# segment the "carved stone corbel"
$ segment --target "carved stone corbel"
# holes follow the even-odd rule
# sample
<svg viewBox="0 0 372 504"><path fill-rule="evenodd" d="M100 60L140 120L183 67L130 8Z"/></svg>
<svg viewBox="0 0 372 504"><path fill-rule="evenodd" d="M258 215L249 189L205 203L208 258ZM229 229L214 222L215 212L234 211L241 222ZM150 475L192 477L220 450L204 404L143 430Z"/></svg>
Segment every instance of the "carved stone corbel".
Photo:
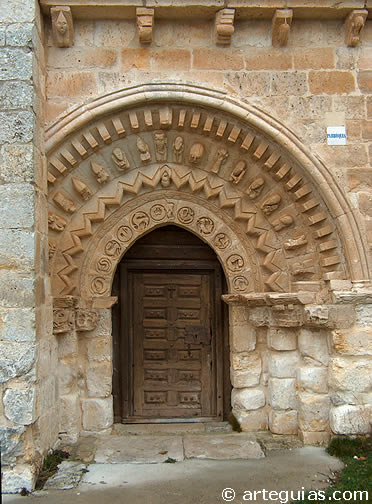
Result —
<svg viewBox="0 0 372 504"><path fill-rule="evenodd" d="M215 24L215 29L216 43L222 45L228 45L231 43L231 39L234 32L234 23L235 9L230 8L226 8L221 10L216 13Z"/></svg>
<svg viewBox="0 0 372 504"><path fill-rule="evenodd" d="M276 9L272 22L272 46L286 46L288 43L289 34L293 16L293 12L292 9Z"/></svg>
<svg viewBox="0 0 372 504"><path fill-rule="evenodd" d="M51 8L52 31L53 39L55 46L62 48L66 47L70 47L74 44L73 21L72 15L70 7L66 6L57 6Z"/></svg>
<svg viewBox="0 0 372 504"><path fill-rule="evenodd" d="M350 47L354 47L358 45L360 41L360 37L362 32L368 15L368 11L364 9L355 9L348 15L345 21L345 41L346 45Z"/></svg>
<svg viewBox="0 0 372 504"><path fill-rule="evenodd" d="M147 8L137 7L136 10L137 21L137 25L139 37L140 42L144 44L150 44L152 41L153 28L154 12L154 8Z"/></svg>

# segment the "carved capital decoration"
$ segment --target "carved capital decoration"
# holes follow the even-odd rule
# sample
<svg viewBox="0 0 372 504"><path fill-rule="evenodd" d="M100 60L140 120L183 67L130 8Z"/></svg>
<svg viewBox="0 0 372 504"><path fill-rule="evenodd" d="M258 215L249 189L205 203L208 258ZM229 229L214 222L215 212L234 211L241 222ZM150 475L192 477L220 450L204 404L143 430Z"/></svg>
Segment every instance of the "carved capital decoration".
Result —
<svg viewBox="0 0 372 504"><path fill-rule="evenodd" d="M219 257L227 276L230 293L321 291L329 280L347 278L349 267L353 272L353 278L362 280L366 261L359 251L360 262L348 260L352 253L356 254L360 242L349 239L356 231L347 231L347 241L340 233L352 216L346 205L341 209L342 197L340 193L334 198L332 191L338 190L336 181L328 186L329 200L324 204L326 182L319 167L305 171L306 158L301 151L298 164L293 153L289 158L282 146L263 133L264 125L258 130L237 116L228 112L225 105L219 112L217 104L211 109L208 105L212 98L201 106L187 104L183 85L181 102L175 98L148 106L148 94L141 105L137 94L132 105L130 91L127 106L115 107L111 115L105 112L103 117L87 123L64 139L54 125L54 137L59 139L49 151L49 240L53 245L50 263L53 295L110 296L111 283L116 266L129 246L142 235L157 227L172 223L190 230L211 246ZM69 126L62 121L61 126L64 133ZM164 99L171 95L168 87ZM350 249L345 257L343 247Z"/></svg>
<svg viewBox="0 0 372 504"><path fill-rule="evenodd" d="M74 331L91 331L95 329L97 325L99 317L98 311L91 308L95 304L92 298L86 300L82 300L76 297L70 296L65 296L63 297L55 297L53 300L53 333L57 335L58 334Z"/></svg>

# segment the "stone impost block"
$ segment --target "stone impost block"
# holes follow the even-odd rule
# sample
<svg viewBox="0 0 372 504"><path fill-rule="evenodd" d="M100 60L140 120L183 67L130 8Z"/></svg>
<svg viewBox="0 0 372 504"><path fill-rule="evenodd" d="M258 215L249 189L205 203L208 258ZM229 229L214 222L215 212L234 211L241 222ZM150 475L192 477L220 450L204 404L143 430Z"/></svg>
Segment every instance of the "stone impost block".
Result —
<svg viewBox="0 0 372 504"><path fill-rule="evenodd" d="M86 379L88 394L89 397L109 397L112 391L112 366L110 362L106 363L100 363L96 365L89 367L86 374Z"/></svg>
<svg viewBox="0 0 372 504"><path fill-rule="evenodd" d="M327 368L323 367L302 367L297 370L298 388L302 391L318 393L328 393L328 375Z"/></svg>
<svg viewBox="0 0 372 504"><path fill-rule="evenodd" d="M251 432L264 431L268 429L268 414L265 408L256 410L245 412L240 411L236 416L240 424L240 426L243 432Z"/></svg>
<svg viewBox="0 0 372 504"><path fill-rule="evenodd" d="M331 408L330 415L330 426L332 431L336 434L368 434L371 432L372 410L371 405L362 406L352 405L345 405Z"/></svg>
<svg viewBox="0 0 372 504"><path fill-rule="evenodd" d="M292 378L269 378L269 402L272 408L284 410L289 409L296 409L296 380Z"/></svg>
<svg viewBox="0 0 372 504"><path fill-rule="evenodd" d="M0 383L6 382L12 378L27 374L33 366L35 361L35 345L29 343L5 342L0 341Z"/></svg>
<svg viewBox="0 0 372 504"><path fill-rule="evenodd" d="M254 327L248 326L247 327L241 326L232 326L230 331L231 337L231 347L232 351L237 352L249 352L255 350L256 344L256 331Z"/></svg>
<svg viewBox="0 0 372 504"><path fill-rule="evenodd" d="M7 467L3 468L2 475L2 492L5 494L18 494L24 489L31 492L34 488L36 477L35 471L33 467L27 464L18 464L14 467Z"/></svg>
<svg viewBox="0 0 372 504"><path fill-rule="evenodd" d="M296 376L296 371L298 363L299 357L297 352L271 352L269 358L269 372L272 377L285 378L292 378Z"/></svg>
<svg viewBox="0 0 372 504"><path fill-rule="evenodd" d="M269 328L268 331L268 338L267 336L268 345L271 349L281 351L286 351L295 350L297 347L297 333L293 329L281 328Z"/></svg>
<svg viewBox="0 0 372 504"><path fill-rule="evenodd" d="M35 389L29 389L24 390L18 389L6 389L6 390L3 396L3 400L5 416L11 421L19 425L30 425L34 420L34 409Z"/></svg>
<svg viewBox="0 0 372 504"><path fill-rule="evenodd" d="M324 431L328 429L328 425L330 401L328 396L324 395L305 393L301 393L299 396L298 406L299 418L299 426L301 430L315 432Z"/></svg>
<svg viewBox="0 0 372 504"><path fill-rule="evenodd" d="M233 389L231 397L232 403L233 408L237 410L256 410L264 406L265 406L266 401L264 392L262 390L254 389Z"/></svg>
<svg viewBox="0 0 372 504"><path fill-rule="evenodd" d="M299 437L305 445L320 446L328 446L330 439L330 433L328 432L315 432L301 431L300 429L299 433Z"/></svg>
<svg viewBox="0 0 372 504"><path fill-rule="evenodd" d="M298 416L297 411L293 410L282 411L278 410L271 410L269 417L269 429L272 433L277 434L285 434L290 435L297 434L298 428L298 422L297 418Z"/></svg>
<svg viewBox="0 0 372 504"><path fill-rule="evenodd" d="M361 356L368 355L372 356L372 337L370 328L355 328L352 330L348 330L344 331L340 330L336 330L332 332L332 340L334 349L337 353L354 356L363 355Z"/></svg>
<svg viewBox="0 0 372 504"><path fill-rule="evenodd" d="M84 399L82 402L83 418L82 416L84 430L89 431L100 431L108 428L112 426L113 422L113 399L111 395L109 398L99 399Z"/></svg>
<svg viewBox="0 0 372 504"><path fill-rule="evenodd" d="M307 329L301 328L299 336L299 349L302 355L309 358L313 360L315 364L323 365L327 365L329 360L328 352L328 348L326 336L326 332L321 330L313 329Z"/></svg>
<svg viewBox="0 0 372 504"><path fill-rule="evenodd" d="M12 464L16 462L16 457L23 454L24 448L24 442L23 438L24 428L23 426L15 427L0 426L0 438L1 450L2 464Z"/></svg>
<svg viewBox="0 0 372 504"><path fill-rule="evenodd" d="M331 359L329 369L329 387L335 390L348 391L353 393L364 392L368 392L372 387L372 360L370 359L354 357L337 357Z"/></svg>

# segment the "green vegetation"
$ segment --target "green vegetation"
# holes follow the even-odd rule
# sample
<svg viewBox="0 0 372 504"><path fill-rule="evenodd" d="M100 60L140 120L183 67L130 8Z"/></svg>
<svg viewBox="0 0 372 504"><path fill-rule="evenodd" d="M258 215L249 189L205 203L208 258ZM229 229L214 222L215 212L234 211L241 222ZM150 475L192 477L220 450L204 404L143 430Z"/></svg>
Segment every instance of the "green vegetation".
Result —
<svg viewBox="0 0 372 504"><path fill-rule="evenodd" d="M323 503L325 502L343 504L350 503L365 503L372 502L372 437L359 438L337 437L332 440L327 450L330 455L335 456L342 460L345 466L343 470L336 475L331 486L326 490L321 498L316 498L314 492L308 491L306 499L301 503ZM362 494L353 492L364 492ZM345 491L343 500L342 495ZM367 500L367 492L369 497Z"/></svg>
<svg viewBox="0 0 372 504"><path fill-rule="evenodd" d="M57 467L61 462L69 457L69 453L65 452L61 450L55 450L50 454L45 457L44 461L43 466L39 474L38 480L37 480L35 489L38 490L42 489L47 479L57 472Z"/></svg>

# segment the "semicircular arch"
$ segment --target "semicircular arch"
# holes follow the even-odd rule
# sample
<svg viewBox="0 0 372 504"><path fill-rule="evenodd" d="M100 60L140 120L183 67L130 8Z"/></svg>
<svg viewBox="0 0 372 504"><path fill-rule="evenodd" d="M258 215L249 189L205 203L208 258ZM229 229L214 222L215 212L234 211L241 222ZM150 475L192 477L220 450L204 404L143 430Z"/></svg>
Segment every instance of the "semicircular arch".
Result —
<svg viewBox="0 0 372 504"><path fill-rule="evenodd" d="M157 205L158 213L169 213L172 206L179 212L178 201L184 201L197 217L195 223L205 215L204 227L212 220L215 231L220 226L233 232L241 256L246 255L244 268L249 268L254 279L246 289L289 292L305 289L321 290L325 280L347 278L357 281L369 281L366 255L352 210L330 173L301 146L298 139L275 121L253 107L234 101L225 94L195 87L172 84L140 86L103 97L70 112L47 130L49 198L50 263L53 295L76 294L88 295L88 284L92 286L91 268L97 268L97 250L104 258L104 236L111 236L118 219L128 219L128 228L136 234L132 208L149 216L149 229L160 225L152 208ZM208 242L199 225L178 222ZM225 255L217 252L226 273L228 269ZM230 274L230 292L234 290Z"/></svg>

